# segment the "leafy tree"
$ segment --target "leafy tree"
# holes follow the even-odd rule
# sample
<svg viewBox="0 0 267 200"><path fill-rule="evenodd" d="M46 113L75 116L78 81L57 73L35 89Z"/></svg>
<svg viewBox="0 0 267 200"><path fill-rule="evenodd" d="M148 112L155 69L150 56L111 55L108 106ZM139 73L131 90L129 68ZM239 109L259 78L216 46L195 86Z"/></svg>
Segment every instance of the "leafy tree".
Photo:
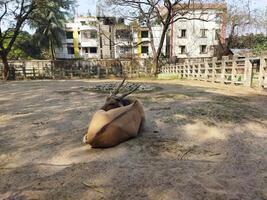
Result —
<svg viewBox="0 0 267 200"><path fill-rule="evenodd" d="M250 34L248 35L236 36L232 42L231 41L231 46L228 47L232 48L247 49L252 49L254 52L255 53L259 54L264 51L267 51L267 36L266 36L263 34Z"/></svg>
<svg viewBox="0 0 267 200"><path fill-rule="evenodd" d="M8 55L8 59L34 59L32 58L36 59L41 58L41 49L37 46L33 36L27 32L25 31L21 31L11 49ZM4 46L7 46L8 42L4 41Z"/></svg>
<svg viewBox="0 0 267 200"><path fill-rule="evenodd" d="M37 40L38 38L38 43L41 47L45 49L49 49L50 54L53 60L54 58L55 60L55 47L61 47L62 45L62 38L63 38L65 34L64 25L66 21L66 16L68 16L68 12L61 10L58 4L54 2L49 2L49 3L45 9L43 9L43 12L37 12L33 14L33 16L35 20L31 22L31 26L36 29L35 36Z"/></svg>
<svg viewBox="0 0 267 200"><path fill-rule="evenodd" d="M36 21L36 13L45 13L46 9L51 9L48 5L52 2L56 4L55 8L55 12L62 10L69 10L72 5L73 5L74 1L72 0L14 0L2 0L0 3L0 56L2 60L4 66L3 75L4 80L7 80L9 72L8 56L24 25L32 21ZM4 23L6 28L3 27Z"/></svg>

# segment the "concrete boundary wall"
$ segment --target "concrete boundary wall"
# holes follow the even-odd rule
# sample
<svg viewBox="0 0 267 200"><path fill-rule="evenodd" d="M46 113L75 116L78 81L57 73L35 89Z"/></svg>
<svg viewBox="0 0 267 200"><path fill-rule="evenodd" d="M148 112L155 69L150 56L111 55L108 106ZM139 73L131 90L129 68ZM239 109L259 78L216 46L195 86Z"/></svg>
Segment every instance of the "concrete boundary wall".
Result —
<svg viewBox="0 0 267 200"><path fill-rule="evenodd" d="M200 60L185 60L183 63L166 65L161 68L161 72L158 77L171 77L175 76L179 78L188 79L218 83L228 84L235 85L243 85L248 87L252 87L267 88L267 55L262 55L258 57L252 57L248 55L242 57L238 57L234 56L230 58L226 56L219 60L215 58Z"/></svg>

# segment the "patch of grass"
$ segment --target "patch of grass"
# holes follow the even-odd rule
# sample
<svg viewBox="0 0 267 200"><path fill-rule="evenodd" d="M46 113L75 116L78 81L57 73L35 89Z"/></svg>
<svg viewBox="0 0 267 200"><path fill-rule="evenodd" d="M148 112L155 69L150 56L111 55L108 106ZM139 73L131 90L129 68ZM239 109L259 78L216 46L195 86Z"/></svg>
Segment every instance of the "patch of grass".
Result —
<svg viewBox="0 0 267 200"><path fill-rule="evenodd" d="M249 100L243 97L231 96L215 96L211 98L213 100L217 102L218 103L227 104L231 104L244 103L248 101Z"/></svg>
<svg viewBox="0 0 267 200"><path fill-rule="evenodd" d="M190 98L189 97L183 94L166 94L162 93L160 94L156 94L152 96L138 96L138 98L142 99L140 100L145 100L146 102L157 103L165 103L177 101L182 100Z"/></svg>
<svg viewBox="0 0 267 200"><path fill-rule="evenodd" d="M186 91L183 93L189 97L198 97L208 95L208 92L204 91Z"/></svg>
<svg viewBox="0 0 267 200"><path fill-rule="evenodd" d="M56 91L54 92L62 95L67 95L73 93L79 93L79 91L71 90L64 90L60 91Z"/></svg>
<svg viewBox="0 0 267 200"><path fill-rule="evenodd" d="M228 97L222 96L224 97L214 97L213 100L215 101L209 101L201 103L201 104L190 107L185 107L187 108L177 110L177 113L182 114L194 119L199 119L203 121L208 125L215 125L220 122L229 122L238 123L243 121L247 121L251 120L256 121L266 118L261 111L257 108L251 106L246 103L246 99L235 97Z"/></svg>
<svg viewBox="0 0 267 200"><path fill-rule="evenodd" d="M187 99L188 97L189 96L179 93L175 94L161 94L155 97L155 98L159 100L168 99L176 100Z"/></svg>

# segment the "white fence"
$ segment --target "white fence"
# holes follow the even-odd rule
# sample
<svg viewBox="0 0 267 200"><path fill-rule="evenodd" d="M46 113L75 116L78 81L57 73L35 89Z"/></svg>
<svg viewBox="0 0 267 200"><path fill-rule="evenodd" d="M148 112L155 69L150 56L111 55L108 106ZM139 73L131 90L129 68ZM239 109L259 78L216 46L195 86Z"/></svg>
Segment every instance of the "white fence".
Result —
<svg viewBox="0 0 267 200"><path fill-rule="evenodd" d="M161 68L161 74L166 75L176 75L181 78L212 82L216 83L220 83L236 85L242 85L250 87L256 87L267 88L267 55L263 55L259 57L251 57L247 56L243 57L234 57L230 59L229 57L224 57L220 60L215 59L217 58L207 59L203 61L191 60L187 60L183 63L166 65Z"/></svg>

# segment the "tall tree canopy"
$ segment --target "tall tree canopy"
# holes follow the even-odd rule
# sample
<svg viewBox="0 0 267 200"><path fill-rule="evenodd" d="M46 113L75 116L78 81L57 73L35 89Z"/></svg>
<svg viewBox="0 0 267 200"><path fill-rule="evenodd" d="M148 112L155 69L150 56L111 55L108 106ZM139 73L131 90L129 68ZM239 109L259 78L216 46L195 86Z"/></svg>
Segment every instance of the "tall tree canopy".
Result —
<svg viewBox="0 0 267 200"><path fill-rule="evenodd" d="M38 44L39 46L49 50L52 58L53 60L55 57L54 55L55 47L61 47L62 43L62 38L63 38L65 34L64 25L66 21L66 17L68 17L69 13L64 10L60 9L59 5L53 1L50 1L46 8L44 8L42 12L34 12L32 17L35 19L31 21L31 27L36 28L35 34L34 34L36 39L38 39Z"/></svg>
<svg viewBox="0 0 267 200"><path fill-rule="evenodd" d="M2 0L0 3L0 56L2 60L4 67L3 74L3 78L6 80L8 77L9 71L9 67L7 58L14 44L22 30L23 27L28 23L36 21L40 19L42 15L48 12L47 10L50 10L55 13L70 10L71 6L76 2L73 0L14 0ZM37 27L39 27L39 23L36 23Z"/></svg>

